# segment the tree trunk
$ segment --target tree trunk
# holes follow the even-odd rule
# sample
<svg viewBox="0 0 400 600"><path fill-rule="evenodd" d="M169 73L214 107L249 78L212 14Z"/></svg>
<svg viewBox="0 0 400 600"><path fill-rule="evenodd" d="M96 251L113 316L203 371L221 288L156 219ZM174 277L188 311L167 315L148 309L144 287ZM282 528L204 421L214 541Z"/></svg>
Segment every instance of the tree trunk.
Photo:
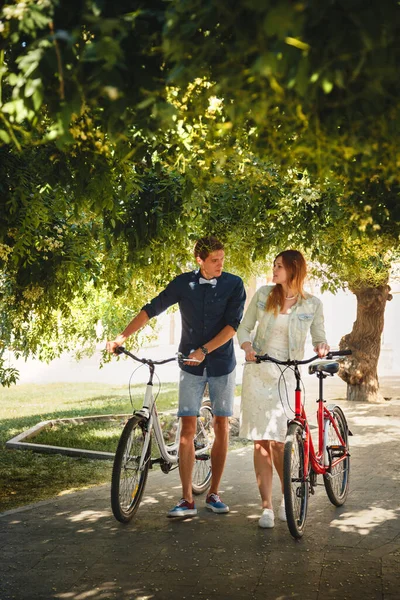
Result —
<svg viewBox="0 0 400 600"><path fill-rule="evenodd" d="M357 296L357 316L351 333L344 336L340 342L340 349L352 349L352 355L346 358L343 362L339 373L341 377L347 384L347 400L367 402L380 402L384 400L380 393L377 369L381 346L381 339L384 323L384 314L387 301L392 299L389 285L385 284L377 287L361 287L350 290Z"/></svg>

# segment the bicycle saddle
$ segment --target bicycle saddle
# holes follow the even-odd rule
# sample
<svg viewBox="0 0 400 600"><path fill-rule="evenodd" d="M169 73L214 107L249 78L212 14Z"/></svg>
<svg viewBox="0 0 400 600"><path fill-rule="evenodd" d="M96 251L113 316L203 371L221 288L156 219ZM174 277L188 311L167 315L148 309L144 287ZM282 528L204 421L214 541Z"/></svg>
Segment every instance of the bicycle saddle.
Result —
<svg viewBox="0 0 400 600"><path fill-rule="evenodd" d="M309 374L313 374L317 372L325 372L332 375L338 372L339 368L339 363L335 361L323 361L311 364L308 368Z"/></svg>

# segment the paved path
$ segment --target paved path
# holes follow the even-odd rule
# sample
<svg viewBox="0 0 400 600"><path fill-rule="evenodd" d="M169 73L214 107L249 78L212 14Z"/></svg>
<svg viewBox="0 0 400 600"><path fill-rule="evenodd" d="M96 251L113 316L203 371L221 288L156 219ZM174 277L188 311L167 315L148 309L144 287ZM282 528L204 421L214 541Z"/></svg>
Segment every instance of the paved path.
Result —
<svg viewBox="0 0 400 600"><path fill-rule="evenodd" d="M7 600L151 600L176 599L289 600L400 600L400 402L398 398L379 405L357 404L341 401L354 435L351 439L352 453L351 492L345 505L339 509L330 505L322 485L310 500L309 516L305 534L301 541L292 540L285 523L277 522L274 530L262 530L256 525L260 514L258 494L254 478L250 446L230 452L221 487L224 499L230 504L231 512L227 515L215 515L204 508L204 497L198 499L199 515L192 519L175 523L164 516L179 497L180 487L177 471L166 476L159 471L150 472L145 495L135 521L126 527L117 523L111 514L108 485L61 497L0 515L0 600ZM280 494L275 480L275 504L279 504Z"/></svg>

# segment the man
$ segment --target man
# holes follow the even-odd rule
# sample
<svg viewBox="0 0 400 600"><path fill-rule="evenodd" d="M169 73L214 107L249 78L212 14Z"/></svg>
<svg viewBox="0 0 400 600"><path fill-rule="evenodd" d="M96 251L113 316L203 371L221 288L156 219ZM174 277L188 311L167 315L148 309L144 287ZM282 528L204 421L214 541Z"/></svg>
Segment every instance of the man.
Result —
<svg viewBox="0 0 400 600"><path fill-rule="evenodd" d="M210 491L206 498L206 507L216 513L228 513L230 508L219 498L218 491L227 455L229 431L228 417L233 414L236 363L233 345L233 338L241 320L246 296L242 280L237 276L223 272L224 256L224 245L214 235L198 239L193 252L200 270L181 274L171 281L161 293L143 308L116 339L107 343L108 351L113 352L130 336L146 324L150 318L157 316L173 304L178 303L182 321L182 330L179 352L199 362L182 364L179 386L179 405L178 416L182 419L179 454L179 469L182 486L182 500L168 513L169 517L193 516L198 513L193 500L191 483L194 461L194 439L197 421L205 387L207 383L214 417L214 428L215 438L211 453L212 474Z"/></svg>

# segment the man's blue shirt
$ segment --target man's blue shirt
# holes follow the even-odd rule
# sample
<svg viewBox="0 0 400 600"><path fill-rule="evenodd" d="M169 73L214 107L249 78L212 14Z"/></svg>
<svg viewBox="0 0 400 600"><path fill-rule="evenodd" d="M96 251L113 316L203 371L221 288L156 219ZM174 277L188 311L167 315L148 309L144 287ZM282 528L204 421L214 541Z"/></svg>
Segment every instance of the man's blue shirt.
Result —
<svg viewBox="0 0 400 600"><path fill-rule="evenodd" d="M157 316L171 306L178 303L181 315L182 325L182 331L179 351L187 356L191 351L204 345L217 335L225 326L229 325L237 330L242 318L246 296L242 280L238 276L224 272L217 278L215 286L199 283L200 271L193 271L179 275L169 283L165 289L149 303L142 308L150 318ZM202 375L205 366L209 376L221 376L232 372L236 364L233 342L233 338L206 356L204 361L198 366L183 365L182 369L193 374Z"/></svg>

